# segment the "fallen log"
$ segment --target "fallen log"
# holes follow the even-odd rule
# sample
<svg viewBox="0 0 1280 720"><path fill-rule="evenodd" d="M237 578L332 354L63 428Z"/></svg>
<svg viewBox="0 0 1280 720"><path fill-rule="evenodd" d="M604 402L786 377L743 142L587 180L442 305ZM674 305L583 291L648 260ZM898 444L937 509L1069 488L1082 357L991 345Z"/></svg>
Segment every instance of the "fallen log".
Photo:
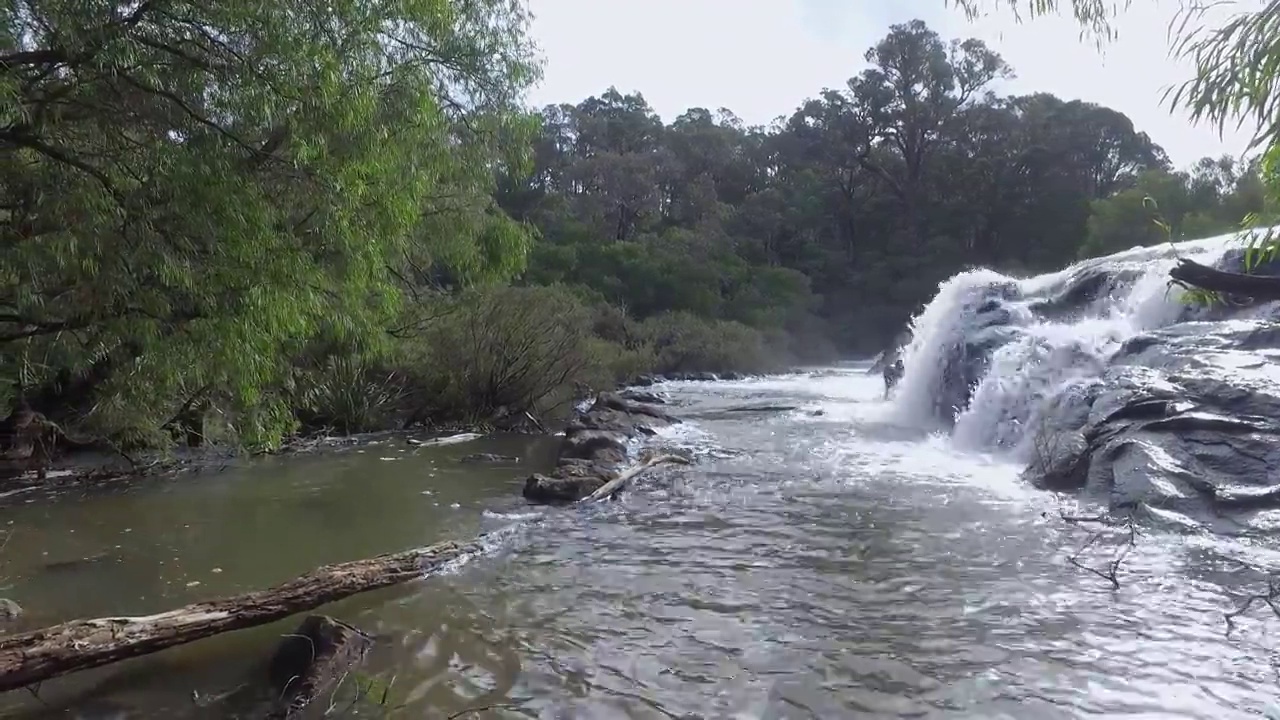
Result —
<svg viewBox="0 0 1280 720"><path fill-rule="evenodd" d="M270 589L194 603L178 609L149 616L84 619L6 637L0 637L0 692L12 690L60 676L155 652L225 632L259 626L360 593L411 581L437 572L449 563L482 551L484 535L465 542L449 541L398 553L324 566Z"/></svg>
<svg viewBox="0 0 1280 720"><path fill-rule="evenodd" d="M582 503L596 502L612 496L622 489L626 483L646 470L657 465L665 463L692 464L688 459L680 456L668 454L652 458L631 468L605 484L586 497L577 502Z"/></svg>
<svg viewBox="0 0 1280 720"><path fill-rule="evenodd" d="M1182 284L1217 293L1249 297L1255 300L1267 301L1280 299L1280 277L1237 273L1219 270L1188 259L1181 259L1169 273L1171 279Z"/></svg>

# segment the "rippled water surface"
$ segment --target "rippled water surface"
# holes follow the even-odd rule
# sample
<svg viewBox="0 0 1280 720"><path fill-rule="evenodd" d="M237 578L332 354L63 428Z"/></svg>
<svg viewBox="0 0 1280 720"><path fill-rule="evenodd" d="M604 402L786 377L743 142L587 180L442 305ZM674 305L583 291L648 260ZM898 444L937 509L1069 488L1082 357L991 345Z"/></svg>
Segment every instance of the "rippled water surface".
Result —
<svg viewBox="0 0 1280 720"><path fill-rule="evenodd" d="M1280 622L1258 608L1228 636L1223 619L1235 593L1256 592L1264 583L1240 561L1264 565L1272 558L1267 547L1145 531L1119 569L1120 589L1066 561L1092 532L1057 519L1070 500L1025 487L1010 462L953 449L949 440L893 427L878 378L851 367L762 380L665 386L688 424L658 440L695 451L696 466L648 473L622 502L582 510L530 508L518 498L521 475L551 465L554 443L512 437L422 451L389 444L335 457L277 461L215 477L151 483L108 492L11 501L0 517L16 531L5 551L8 594L25 606L32 626L89 614L151 612L203 597L261 587L320 564L506 527L492 554L443 577L346 600L325 610L380 636L367 673L393 682L381 707L335 697L332 715L443 717L473 707L472 718L1259 718L1280 689L1272 649ZM49 683L37 694L9 693L6 711L26 717L230 717L234 709L207 699L257 679L273 646L297 619L178 648L149 658ZM458 456L481 451L520 455L518 466L459 465ZM1086 566L1103 568L1124 538L1116 533L1079 557ZM741 409L769 404L795 406L792 410Z"/></svg>

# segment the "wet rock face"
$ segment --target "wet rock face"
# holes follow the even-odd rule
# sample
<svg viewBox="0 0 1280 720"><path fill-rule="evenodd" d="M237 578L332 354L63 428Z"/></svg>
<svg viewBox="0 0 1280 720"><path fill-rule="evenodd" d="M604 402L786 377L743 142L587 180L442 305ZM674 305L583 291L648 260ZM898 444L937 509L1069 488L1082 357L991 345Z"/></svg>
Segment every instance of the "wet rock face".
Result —
<svg viewBox="0 0 1280 720"><path fill-rule="evenodd" d="M657 428L680 422L677 418L654 406L636 401L617 393L602 393L591 407L577 416L566 429L556 468L549 474L534 474L526 480L523 492L524 498L537 503L571 503L586 497L617 476L621 465L627 461L629 446L637 438L655 433Z"/></svg>
<svg viewBox="0 0 1280 720"><path fill-rule="evenodd" d="M1018 299L1019 291L1014 283L994 283L969 301L961 311L963 324L967 331L950 348L941 371L941 377L934 403L934 415L946 425L951 425L958 414L968 406L974 388L986 373L991 357L995 350L1018 337L1014 313L1008 305L1009 301Z"/></svg>
<svg viewBox="0 0 1280 720"><path fill-rule="evenodd" d="M1114 511L1151 510L1170 519L1218 532L1231 533L1280 529L1280 390L1273 364L1280 355L1280 326L1267 320L1222 324L1194 323L1175 326L1130 340L1117 353L1103 380L1072 417L1055 409L1051 422L1036 439L1036 451L1057 445L1059 438L1074 436L1080 441L1057 453L1034 452L1028 474L1042 486L1057 490L1081 490L1107 503Z"/></svg>

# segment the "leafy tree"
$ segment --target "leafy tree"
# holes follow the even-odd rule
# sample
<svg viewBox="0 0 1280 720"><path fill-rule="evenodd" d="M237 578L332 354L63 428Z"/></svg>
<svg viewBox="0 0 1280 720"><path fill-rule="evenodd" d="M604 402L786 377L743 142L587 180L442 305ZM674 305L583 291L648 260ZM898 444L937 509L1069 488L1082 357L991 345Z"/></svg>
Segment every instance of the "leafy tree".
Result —
<svg viewBox="0 0 1280 720"><path fill-rule="evenodd" d="M842 350L873 352L899 333L908 316L935 291L938 282L966 266L979 264L1022 271L1055 268L1076 258L1089 227L1092 204L1132 188L1146 172L1168 168L1165 153L1121 113L1098 105L1046 96L998 97L987 90L995 79L1013 74L998 54L976 40L944 40L919 20L896 26L865 55L871 66L838 89L824 89L772 128L747 128L729 112L693 108L664 126L639 94L623 95L614 89L580 103L546 108L534 171L506 184L524 189L519 197L502 195L504 208L537 226L541 238L531 256L526 283L566 282L587 288L641 319L676 311L745 324L765 334L800 336L788 348L828 348L816 338L833 338Z"/></svg>
<svg viewBox="0 0 1280 720"><path fill-rule="evenodd" d="M1192 61L1196 74L1166 95L1169 102L1189 109L1193 120L1205 120L1222 130L1228 121L1256 123L1258 129L1248 150L1261 149L1261 178L1270 204L1280 199L1280 116L1275 99L1280 96L1280 69L1272 59L1280 34L1275 18L1280 17L1280 0L1269 0L1235 12L1216 28L1205 23L1207 12L1221 8L1222 3L1197 1L1183 4L1173 25L1172 50L1178 56ZM1086 32L1102 43L1114 36L1111 20L1130 4L1129 0L1122 5L1102 0L1004 0L1015 13L1028 12L1033 16L1059 12L1068 5ZM1258 259L1280 255L1280 238L1270 234L1255 237L1249 242L1262 242L1264 252L1253 256ZM973 18L983 10L979 0L953 0ZM1265 223L1266 217L1249 215L1242 218L1247 226Z"/></svg>
<svg viewBox="0 0 1280 720"><path fill-rule="evenodd" d="M356 346L376 342L404 298L405 286L422 287L437 267L459 278L506 276L520 268L527 234L492 205L492 168L519 168L531 124L518 108L519 94L536 76L524 30L527 19L515 0L404 3L376 0L359 4L142 2L112 5L21 0L0 10L0 192L0 396L14 392L60 420L103 432L147 435L193 395L217 396L234 412L239 431L249 440L271 442L292 422L275 388L287 379L290 349L322 334Z"/></svg>
<svg viewBox="0 0 1280 720"><path fill-rule="evenodd" d="M825 88L769 127L748 127L727 109L693 108L665 123L638 92L617 91L528 113L518 100L535 75L519 0L462 0L313 7L295 2L214 8L145 2L106 14L64 3L27 0L3 11L7 53L0 56L0 185L0 403L29 403L78 433L153 443L170 422L205 411L226 418L236 442L272 445L294 428L358 431L417 421L493 423L565 407L576 385L599 386L645 371L756 371L883 348L946 277L977 264L1015 272L1044 271L1086 256L1159 240L1148 217L1153 200L1180 237L1219 231L1248 214L1273 215L1270 166L1220 157L1176 173L1160 147L1115 109L1043 95L997 96L991 83L1014 72L981 41L944 39L918 20L895 26L865 55L869 65L838 88Z"/></svg>

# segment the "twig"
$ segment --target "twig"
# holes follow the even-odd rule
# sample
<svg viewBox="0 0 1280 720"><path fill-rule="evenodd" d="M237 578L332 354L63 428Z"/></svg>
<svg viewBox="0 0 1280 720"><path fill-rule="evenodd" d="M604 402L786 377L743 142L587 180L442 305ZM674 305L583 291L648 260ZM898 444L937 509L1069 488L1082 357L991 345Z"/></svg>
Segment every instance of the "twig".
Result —
<svg viewBox="0 0 1280 720"><path fill-rule="evenodd" d="M46 707L51 707L48 702L41 697L39 693L43 681L30 685L24 686L24 689L28 691L34 699Z"/></svg>
<svg viewBox="0 0 1280 720"><path fill-rule="evenodd" d="M446 720L454 720L468 714L492 710L508 708L515 708L520 706L513 704L495 704L469 708L453 713L447 716Z"/></svg>

